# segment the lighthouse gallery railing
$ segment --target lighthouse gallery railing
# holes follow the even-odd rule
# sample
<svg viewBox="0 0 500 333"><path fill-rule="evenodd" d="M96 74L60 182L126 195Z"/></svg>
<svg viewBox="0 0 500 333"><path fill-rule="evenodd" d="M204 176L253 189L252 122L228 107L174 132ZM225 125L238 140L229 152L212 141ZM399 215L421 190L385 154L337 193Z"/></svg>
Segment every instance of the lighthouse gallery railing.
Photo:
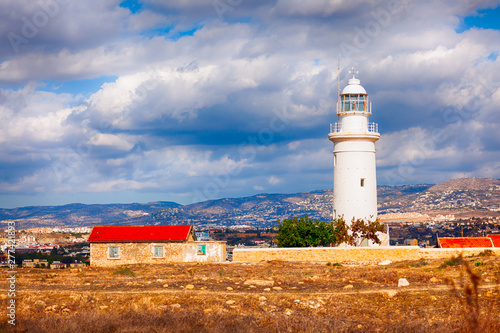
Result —
<svg viewBox="0 0 500 333"><path fill-rule="evenodd" d="M350 133L378 133L378 124L373 122L369 122L367 126L368 127L365 127L361 125L357 127L353 127L352 125L349 125L349 130L343 130L343 127L341 123L336 123L330 124L330 133L343 133L341 132Z"/></svg>

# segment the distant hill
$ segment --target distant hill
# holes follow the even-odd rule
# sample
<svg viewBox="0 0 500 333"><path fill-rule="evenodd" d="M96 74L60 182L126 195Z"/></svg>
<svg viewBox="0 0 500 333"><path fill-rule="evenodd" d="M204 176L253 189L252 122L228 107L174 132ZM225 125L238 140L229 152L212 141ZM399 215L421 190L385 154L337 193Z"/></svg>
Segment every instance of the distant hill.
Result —
<svg viewBox="0 0 500 333"><path fill-rule="evenodd" d="M402 197L422 192L432 187L432 185L421 184L423 185L414 185L392 186L379 186L377 190L379 202L381 201L385 201Z"/></svg>
<svg viewBox="0 0 500 333"><path fill-rule="evenodd" d="M95 204L89 205L76 203L60 206L36 206L8 209L0 209L0 221L11 220L15 220L19 223L17 227L58 226L90 226L100 224L132 224L136 221L139 223L150 214L161 210L179 207L182 205L172 202L154 202L145 204L134 203L130 204Z"/></svg>
<svg viewBox="0 0 500 333"><path fill-rule="evenodd" d="M329 220L332 213L332 190L287 194L263 194L247 197L212 200L184 206L173 202L160 202L124 204L97 204L93 205L75 204L56 206L27 207L11 209L0 209L0 221L15 220L19 228L25 228L51 226L87 226L121 224L125 225L140 224L171 224L190 223L194 220L198 227L214 227L241 225L250 225L259 227L270 226L279 219L308 214L311 218ZM428 184L396 186L378 186L379 213L424 211L444 209L480 209L493 211L500 208L500 179L467 178L450 180L434 185Z"/></svg>
<svg viewBox="0 0 500 333"><path fill-rule="evenodd" d="M488 178L458 178L456 179L448 180L430 187L429 190L431 192L459 191L463 191L467 190L472 191L489 191L496 187L500 187L500 180L496 179Z"/></svg>
<svg viewBox="0 0 500 333"><path fill-rule="evenodd" d="M462 209L480 209L492 211L497 211L500 207L500 180L489 178L459 178L445 181L441 183L431 186L427 185L421 185L423 190L427 186L424 191L416 191L416 193L399 196L379 196L379 212L407 212L437 210Z"/></svg>

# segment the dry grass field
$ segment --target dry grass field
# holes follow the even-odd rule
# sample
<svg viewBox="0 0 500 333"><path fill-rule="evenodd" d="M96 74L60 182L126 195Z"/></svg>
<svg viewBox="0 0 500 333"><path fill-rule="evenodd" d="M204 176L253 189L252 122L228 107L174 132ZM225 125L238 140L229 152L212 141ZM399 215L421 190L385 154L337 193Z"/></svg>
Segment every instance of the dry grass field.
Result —
<svg viewBox="0 0 500 333"><path fill-rule="evenodd" d="M312 332L500 332L500 260L499 256L485 255L452 260L400 262L387 265L354 265L331 263L290 263L280 262L205 264L134 265L118 269L96 268L77 270L18 269L16 288L17 293L16 326L7 324L7 269L2 269L0 332ZM399 278L406 278L411 285L398 288Z"/></svg>

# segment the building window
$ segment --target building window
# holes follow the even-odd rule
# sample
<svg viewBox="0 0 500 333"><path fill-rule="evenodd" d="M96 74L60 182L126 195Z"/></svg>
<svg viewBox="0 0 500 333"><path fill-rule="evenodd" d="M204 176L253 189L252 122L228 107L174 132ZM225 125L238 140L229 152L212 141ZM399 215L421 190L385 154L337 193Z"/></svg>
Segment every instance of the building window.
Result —
<svg viewBox="0 0 500 333"><path fill-rule="evenodd" d="M200 255L206 255L206 245L198 245L197 248L197 254Z"/></svg>
<svg viewBox="0 0 500 333"><path fill-rule="evenodd" d="M366 179L362 178L360 180L360 186L363 187L365 186L365 180Z"/></svg>
<svg viewBox="0 0 500 333"><path fill-rule="evenodd" d="M163 257L163 246L154 246L154 251L153 249L154 257Z"/></svg>
<svg viewBox="0 0 500 333"><path fill-rule="evenodd" d="M119 257L119 247L113 246L115 247L109 247L108 250L109 258L114 259L120 258Z"/></svg>
<svg viewBox="0 0 500 333"><path fill-rule="evenodd" d="M334 166L338 165L337 164L337 156L338 155L334 154Z"/></svg>

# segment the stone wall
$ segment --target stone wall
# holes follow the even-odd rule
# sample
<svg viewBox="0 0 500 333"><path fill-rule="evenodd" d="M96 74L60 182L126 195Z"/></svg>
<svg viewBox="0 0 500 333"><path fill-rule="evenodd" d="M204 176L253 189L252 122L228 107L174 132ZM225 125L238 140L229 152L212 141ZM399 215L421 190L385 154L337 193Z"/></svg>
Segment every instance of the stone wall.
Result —
<svg viewBox="0 0 500 333"><path fill-rule="evenodd" d="M395 261L429 259L448 259L453 256L458 256L461 252L465 256L479 253L485 250L491 250L500 256L500 248L475 248L453 249L431 248L420 248L416 246L382 246L380 247L336 248L335 247L303 248L235 248L233 252L233 262L254 262L275 260L284 261L334 262L357 263L377 263L386 260Z"/></svg>
<svg viewBox="0 0 500 333"><path fill-rule="evenodd" d="M226 262L226 242L218 242L214 241L204 242L193 242L176 242L154 243L141 242L133 243L90 243L90 258L91 266L109 267L130 264L146 263L149 264L179 262ZM119 252L118 258L109 258L109 247L119 247ZM163 257L154 257L154 246L163 246ZM197 254L198 245L206 245L206 254Z"/></svg>

